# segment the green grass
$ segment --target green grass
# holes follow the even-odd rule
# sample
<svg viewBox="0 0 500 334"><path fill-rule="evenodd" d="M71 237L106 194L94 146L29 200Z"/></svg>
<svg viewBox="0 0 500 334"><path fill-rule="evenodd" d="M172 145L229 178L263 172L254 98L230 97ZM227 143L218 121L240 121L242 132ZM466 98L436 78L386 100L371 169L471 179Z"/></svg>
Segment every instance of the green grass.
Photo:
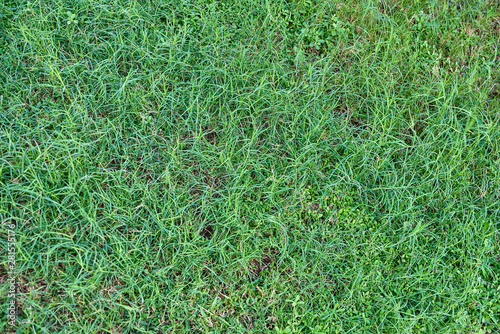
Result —
<svg viewBox="0 0 500 334"><path fill-rule="evenodd" d="M0 332L15 329L22 333L500 333L500 126L499 77L500 8L497 1L334 1L194 0L163 1L102 0L4 0L0 2L0 138L1 298ZM14 329L7 325L7 223L15 224L18 316Z"/></svg>

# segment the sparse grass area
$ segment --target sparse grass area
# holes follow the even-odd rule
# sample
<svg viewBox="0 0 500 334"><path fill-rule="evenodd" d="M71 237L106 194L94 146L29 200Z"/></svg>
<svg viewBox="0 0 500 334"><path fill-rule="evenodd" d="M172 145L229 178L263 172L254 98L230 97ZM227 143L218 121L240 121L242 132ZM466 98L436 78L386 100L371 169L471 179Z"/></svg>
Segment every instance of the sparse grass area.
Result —
<svg viewBox="0 0 500 334"><path fill-rule="evenodd" d="M4 0L0 2L0 136L1 300L0 330L7 331L8 289L7 224L15 224L18 316L16 328L21 333L494 333L500 332L500 131L499 76L500 8L497 1L298 1L202 0L196 1Z"/></svg>

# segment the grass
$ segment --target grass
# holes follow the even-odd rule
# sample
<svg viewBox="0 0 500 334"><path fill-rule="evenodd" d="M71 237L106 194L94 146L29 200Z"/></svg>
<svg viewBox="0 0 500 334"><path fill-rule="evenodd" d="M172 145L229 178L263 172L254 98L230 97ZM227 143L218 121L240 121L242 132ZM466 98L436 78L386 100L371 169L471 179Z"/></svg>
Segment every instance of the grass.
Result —
<svg viewBox="0 0 500 334"><path fill-rule="evenodd" d="M496 1L299 1L201 0L183 1L3 0L0 4L0 216L2 223L0 282L2 290L0 328L26 333L500 333L500 158L499 67L500 9ZM7 323L8 285L8 224L15 224L16 251L17 315L14 328Z"/></svg>

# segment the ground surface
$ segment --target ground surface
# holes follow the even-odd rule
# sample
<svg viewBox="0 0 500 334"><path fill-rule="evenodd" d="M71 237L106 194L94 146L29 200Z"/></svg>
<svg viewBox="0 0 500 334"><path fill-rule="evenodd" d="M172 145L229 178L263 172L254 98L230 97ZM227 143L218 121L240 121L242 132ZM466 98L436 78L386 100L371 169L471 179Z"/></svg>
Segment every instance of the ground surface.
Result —
<svg viewBox="0 0 500 334"><path fill-rule="evenodd" d="M499 66L500 9L496 1L246 1L131 1L3 0L0 4L0 217L2 221L1 326L5 331L8 297L8 234L16 233L17 326L25 333L419 333L498 333L500 315L500 159Z"/></svg>

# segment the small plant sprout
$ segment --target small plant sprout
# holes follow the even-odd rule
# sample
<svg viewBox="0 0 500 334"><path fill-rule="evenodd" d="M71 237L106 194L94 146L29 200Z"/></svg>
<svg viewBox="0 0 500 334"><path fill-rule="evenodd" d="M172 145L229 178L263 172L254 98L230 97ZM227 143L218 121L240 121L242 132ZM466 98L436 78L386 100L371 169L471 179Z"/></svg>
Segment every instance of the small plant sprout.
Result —
<svg viewBox="0 0 500 334"><path fill-rule="evenodd" d="M79 21L75 18L78 16L70 11L68 11L67 14L68 18L67 20L67 24L70 25L72 24L75 25L79 23Z"/></svg>

